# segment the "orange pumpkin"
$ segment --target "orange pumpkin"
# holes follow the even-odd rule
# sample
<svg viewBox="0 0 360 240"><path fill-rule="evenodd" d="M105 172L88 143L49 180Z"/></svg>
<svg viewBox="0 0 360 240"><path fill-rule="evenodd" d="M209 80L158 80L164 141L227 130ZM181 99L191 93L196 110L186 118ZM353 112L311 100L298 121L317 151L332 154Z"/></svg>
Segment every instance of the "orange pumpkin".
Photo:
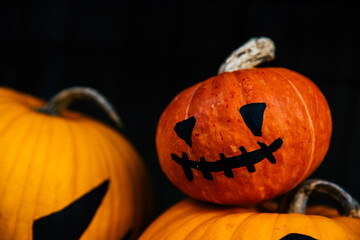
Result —
<svg viewBox="0 0 360 240"><path fill-rule="evenodd" d="M0 88L0 196L0 239L120 239L124 237L135 239L139 234L149 218L152 202L151 190L147 173L141 158L135 149L123 135L111 128L91 118L75 112L62 109L71 102L73 97L91 97L108 109L112 107L96 91L84 88L69 89L61 93L44 107L44 102L34 97L5 88ZM110 111L111 116L115 118L115 113Z"/></svg>
<svg viewBox="0 0 360 240"><path fill-rule="evenodd" d="M163 112L159 120L156 136L156 143L159 161L163 171L174 185L193 198L221 204L236 204L242 206L252 205L283 194L294 188L317 168L324 158L328 150L332 128L331 114L326 100L320 90L311 80L300 74L284 68L249 68L219 74L184 90L175 97Z"/></svg>
<svg viewBox="0 0 360 240"><path fill-rule="evenodd" d="M358 203L355 204L352 210L356 210L356 217L330 217L319 215L306 215L299 213L286 213L264 212L254 208L243 208L211 204L198 201L188 198L178 203L159 216L144 232L138 240L164 239L171 240L181 240L185 239L190 240L206 239L219 240L228 240L233 239L250 240L312 240L316 239L321 240L333 240L344 239L353 240L360 239L360 212ZM298 192L304 194L303 189ZM342 204L347 205L343 201Z"/></svg>

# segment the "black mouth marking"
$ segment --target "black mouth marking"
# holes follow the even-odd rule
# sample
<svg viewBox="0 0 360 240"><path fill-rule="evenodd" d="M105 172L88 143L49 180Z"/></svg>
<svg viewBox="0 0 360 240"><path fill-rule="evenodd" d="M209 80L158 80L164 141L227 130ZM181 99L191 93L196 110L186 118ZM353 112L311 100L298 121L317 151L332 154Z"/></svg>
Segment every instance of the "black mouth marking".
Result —
<svg viewBox="0 0 360 240"><path fill-rule="evenodd" d="M127 233L120 239L122 240L126 240L130 239L131 236L133 232L132 229L129 229Z"/></svg>
<svg viewBox="0 0 360 240"><path fill-rule="evenodd" d="M314 238L306 235L296 233L293 233L289 234L279 240L318 240Z"/></svg>
<svg viewBox="0 0 360 240"><path fill-rule="evenodd" d="M248 172L252 173L256 171L255 165L265 159L268 159L269 163L275 164L276 160L273 154L276 151L282 146L283 142L282 138L278 138L272 142L269 146L259 141L257 143L260 147L259 149L249 152L242 146L239 148L242 154L235 156L229 157L225 157L223 153L219 153L220 159L214 162L207 162L203 157L198 161L189 160L188 155L183 152L181 158L175 154L171 154L172 159L180 165L181 165L188 180L192 181L194 177L191 168L202 172L203 177L208 180L213 180L212 172L219 172L224 171L224 175L229 178L233 178L234 176L232 169L243 167L245 166Z"/></svg>

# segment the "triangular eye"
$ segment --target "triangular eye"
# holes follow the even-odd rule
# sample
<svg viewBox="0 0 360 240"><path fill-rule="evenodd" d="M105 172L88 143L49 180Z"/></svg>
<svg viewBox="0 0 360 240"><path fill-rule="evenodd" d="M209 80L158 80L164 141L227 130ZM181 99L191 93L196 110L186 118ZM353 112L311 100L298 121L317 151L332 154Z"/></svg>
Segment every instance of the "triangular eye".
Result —
<svg viewBox="0 0 360 240"><path fill-rule="evenodd" d="M191 117L178 123L177 123L174 128L175 132L177 133L178 137L182 139L186 142L188 146L192 147L192 142L191 138L193 129L195 125L196 121L194 116Z"/></svg>
<svg viewBox="0 0 360 240"><path fill-rule="evenodd" d="M262 136L263 115L266 107L266 103L250 103L252 104L247 104L241 107L239 111L245 123L252 133L256 136Z"/></svg>
<svg viewBox="0 0 360 240"><path fill-rule="evenodd" d="M74 240L79 239L90 223L102 201L108 189L109 184L109 180L105 180L104 182L69 205L61 210L41 218L34 221L33 226L33 240L42 240L49 239L56 240L65 239Z"/></svg>
<svg viewBox="0 0 360 240"><path fill-rule="evenodd" d="M318 240L314 238L307 235L305 235L297 233L291 233L287 235L280 239L281 240Z"/></svg>

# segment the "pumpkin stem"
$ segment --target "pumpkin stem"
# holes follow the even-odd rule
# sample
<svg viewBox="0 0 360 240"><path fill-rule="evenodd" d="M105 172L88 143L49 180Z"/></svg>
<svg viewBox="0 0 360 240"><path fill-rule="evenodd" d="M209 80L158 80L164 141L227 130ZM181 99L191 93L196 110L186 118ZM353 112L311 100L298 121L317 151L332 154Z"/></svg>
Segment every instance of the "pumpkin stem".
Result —
<svg viewBox="0 0 360 240"><path fill-rule="evenodd" d="M218 71L219 74L224 72L228 72L242 69L251 68L256 66L263 62L273 60L275 57L275 46L272 40L268 38L264 37L257 38L252 38L247 42L231 53L225 61L220 67Z"/></svg>
<svg viewBox="0 0 360 240"><path fill-rule="evenodd" d="M358 202L348 193L344 189L337 185L333 183L324 180L316 179L310 179L305 181L292 193L287 194L291 200L287 202L286 213L299 213L304 214L305 212L309 196L314 193L315 194L323 195L335 201L335 203L338 207L339 214L344 215L349 217L353 217L360 218L360 207ZM285 207L283 206L279 208L280 213Z"/></svg>
<svg viewBox="0 0 360 240"><path fill-rule="evenodd" d="M36 109L36 111L50 115L59 116L62 110L64 109L76 99L88 99L92 100L102 107L109 116L116 124L118 127L122 127L122 122L120 118L117 114L112 106L106 98L94 89L87 87L70 87L72 88L65 89L56 95L48 102L42 107Z"/></svg>

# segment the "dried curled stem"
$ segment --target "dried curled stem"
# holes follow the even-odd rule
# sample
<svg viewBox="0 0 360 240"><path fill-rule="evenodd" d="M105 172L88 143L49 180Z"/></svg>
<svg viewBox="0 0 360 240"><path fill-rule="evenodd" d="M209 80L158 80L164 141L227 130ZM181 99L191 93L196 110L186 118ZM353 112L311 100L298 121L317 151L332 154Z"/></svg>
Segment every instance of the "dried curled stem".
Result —
<svg viewBox="0 0 360 240"><path fill-rule="evenodd" d="M116 124L118 127L122 127L122 122L120 118L108 100L96 90L88 87L72 87L62 91L56 95L41 108L36 109L36 111L50 115L59 116L63 110L67 108L73 102L78 99L88 99L93 101L99 105L109 116Z"/></svg>
<svg viewBox="0 0 360 240"><path fill-rule="evenodd" d="M252 38L247 42L231 53L225 61L220 67L218 71L219 74L224 72L228 72L242 69L251 68L256 66L263 62L270 61L275 58L275 46L272 40L268 38L264 37L257 38Z"/></svg>
<svg viewBox="0 0 360 240"><path fill-rule="evenodd" d="M356 199L355 199L341 187L333 183L324 180L316 179L310 179L303 182L292 195L290 201L284 202L281 204L285 204L288 206L282 206L280 212L284 211L288 213L299 213L304 214L307 206L308 199L311 194L318 194L329 198L333 200L338 207L338 211L340 215L344 215L350 217L360 218L360 208L359 204Z"/></svg>

